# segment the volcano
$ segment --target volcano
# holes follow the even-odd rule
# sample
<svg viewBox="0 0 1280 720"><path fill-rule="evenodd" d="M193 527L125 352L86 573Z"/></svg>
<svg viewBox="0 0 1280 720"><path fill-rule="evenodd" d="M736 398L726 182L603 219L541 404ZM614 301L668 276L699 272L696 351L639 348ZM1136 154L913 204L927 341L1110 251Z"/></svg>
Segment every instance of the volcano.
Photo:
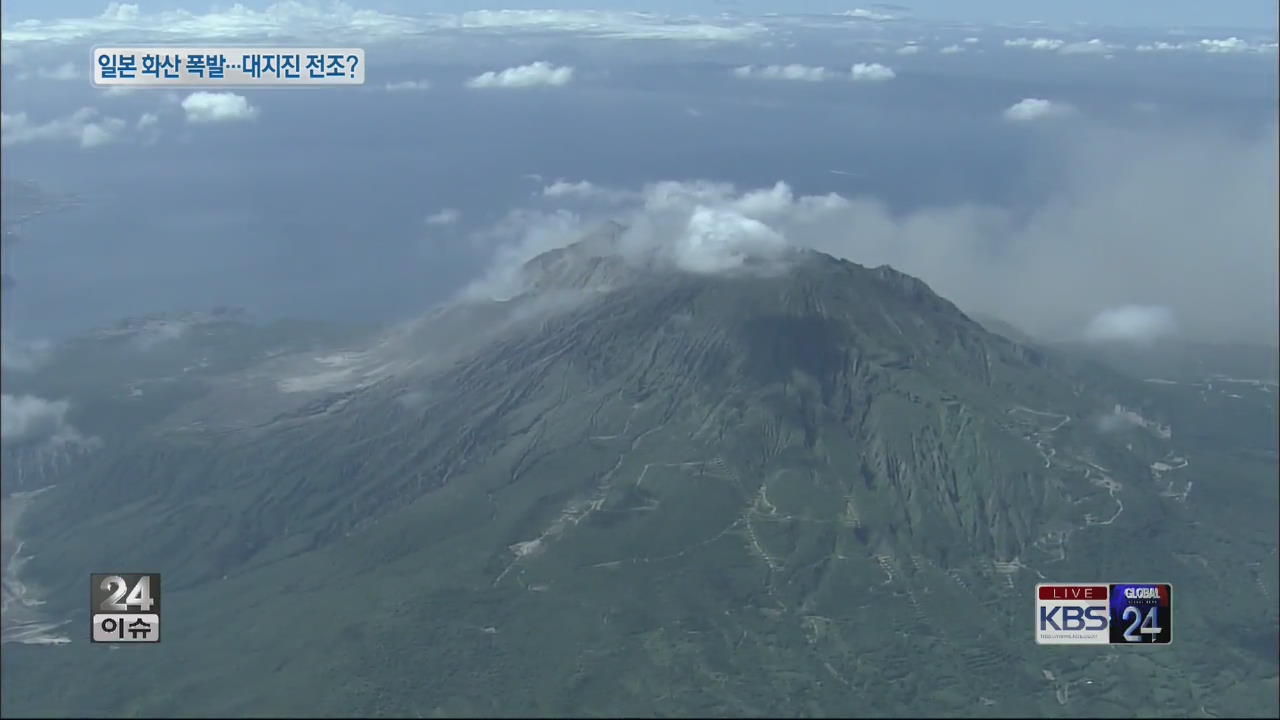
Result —
<svg viewBox="0 0 1280 720"><path fill-rule="evenodd" d="M84 582L90 572L162 572L165 585L165 638L160 645L114 653L80 640L54 647L9 644L3 653L6 714L531 716L666 715L817 716L1263 714L1276 707L1276 448L1203 445L1179 432L1189 402L1177 387L1141 382L1100 366L989 332L915 277L799 249L713 273L687 272L620 248L618 225L596 235L525 262L513 292L454 302L406 325L371 335L284 336L236 317L187 326L151 343L114 335L83 339L73 350L83 376L98 377L73 424L102 445L68 463L23 513L24 582L42 590L48 616L86 623ZM1171 581L1178 595L1176 641L1165 648L1059 648L1034 644L1034 584L1044 581ZM1251 399L1231 422L1275 423L1274 411ZM54 396L38 372L12 381Z"/></svg>

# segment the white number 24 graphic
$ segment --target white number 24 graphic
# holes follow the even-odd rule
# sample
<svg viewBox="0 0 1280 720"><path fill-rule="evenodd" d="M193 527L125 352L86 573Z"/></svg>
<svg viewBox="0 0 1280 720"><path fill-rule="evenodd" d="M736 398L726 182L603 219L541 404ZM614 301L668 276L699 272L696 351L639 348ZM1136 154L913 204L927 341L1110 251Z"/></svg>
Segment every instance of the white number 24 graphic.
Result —
<svg viewBox="0 0 1280 720"><path fill-rule="evenodd" d="M150 611L154 603L150 590L150 577L143 575L130 591L125 580L119 576L110 576L103 579L100 585L102 590L110 592L110 596L103 602L103 609L119 612L126 612L131 605L144 612Z"/></svg>
<svg viewBox="0 0 1280 720"><path fill-rule="evenodd" d="M1140 635L1157 635L1163 630L1157 624L1157 607L1150 607L1145 615L1135 606L1126 606L1123 612L1122 619L1130 622L1123 635L1126 642L1140 642L1145 639Z"/></svg>

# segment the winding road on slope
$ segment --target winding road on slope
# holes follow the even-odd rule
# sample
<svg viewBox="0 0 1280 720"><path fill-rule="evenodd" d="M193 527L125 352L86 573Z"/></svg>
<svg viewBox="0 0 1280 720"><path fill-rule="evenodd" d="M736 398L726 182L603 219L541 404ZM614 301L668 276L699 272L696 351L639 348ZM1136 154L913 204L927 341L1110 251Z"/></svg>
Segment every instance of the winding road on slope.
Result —
<svg viewBox="0 0 1280 720"><path fill-rule="evenodd" d="M0 644L13 642L27 644L66 644L71 640L65 634L53 632L70 621L53 622L49 620L40 609L44 602L33 589L21 580L21 568L32 558L21 554L23 543L17 536L16 531L21 515L36 497L54 486L47 486L38 490L14 493L4 498L0 506L0 514L3 520L0 524L0 631Z"/></svg>

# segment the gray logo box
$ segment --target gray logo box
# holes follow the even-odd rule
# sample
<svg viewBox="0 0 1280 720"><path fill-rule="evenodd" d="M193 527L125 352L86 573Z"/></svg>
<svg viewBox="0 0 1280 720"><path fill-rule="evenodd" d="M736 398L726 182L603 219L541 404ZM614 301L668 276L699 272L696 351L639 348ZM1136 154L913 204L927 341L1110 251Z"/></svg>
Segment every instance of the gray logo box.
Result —
<svg viewBox="0 0 1280 720"><path fill-rule="evenodd" d="M160 642L161 589L161 577L159 573L90 573L90 588L91 641L115 643L124 642Z"/></svg>

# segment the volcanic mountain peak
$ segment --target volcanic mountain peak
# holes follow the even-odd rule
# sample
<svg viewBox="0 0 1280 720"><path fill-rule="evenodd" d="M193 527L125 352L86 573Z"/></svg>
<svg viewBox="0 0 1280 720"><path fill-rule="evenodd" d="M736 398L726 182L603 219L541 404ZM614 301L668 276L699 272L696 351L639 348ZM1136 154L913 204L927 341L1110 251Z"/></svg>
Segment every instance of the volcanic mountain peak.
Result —
<svg viewBox="0 0 1280 720"><path fill-rule="evenodd" d="M523 279L530 291L539 292L550 290L606 290L631 281L644 270L644 265L624 255L621 239L625 229L621 224L611 221L569 245L544 252L527 261L522 268Z"/></svg>
<svg viewBox="0 0 1280 720"><path fill-rule="evenodd" d="M584 290L606 291L643 281L655 282L665 277L681 278L680 285L713 285L720 280L747 280L773 280L755 286L781 289L789 285L796 289L831 283L842 285L870 283L881 286L904 300L950 311L956 311L952 304L938 296L922 281L886 265L870 268L811 249L795 247L757 251L747 246L719 249L733 256L734 264L704 264L693 266L679 262L674 248L688 239L639 240L630 236L627 227L616 221L609 221L568 245L541 253L522 264L521 274L526 290L536 292L552 290Z"/></svg>
<svg viewBox="0 0 1280 720"><path fill-rule="evenodd" d="M784 273L795 260L809 251L772 244L754 243L750 237L738 238L731 232L693 232L687 229L631 228L615 221L608 221L569 245L545 252L526 262L522 268L522 276L528 289L583 289L606 290L657 275L680 275L714 277L766 276Z"/></svg>
<svg viewBox="0 0 1280 720"><path fill-rule="evenodd" d="M112 677L112 691L50 691L50 677L101 677L92 648L5 664L8 710L58 699L73 716L111 696L115 715L142 697L160 714L182 711L153 687L179 680L183 657L209 657L284 714L306 714L317 672L294 661L331 647L334 713L481 715L524 706L555 715L838 714L851 707L924 716L1001 701L1009 715L1071 713L1040 669L1063 675L1062 659L1030 641L1027 605L1037 581L1123 577L1135 568L1188 589L1182 632L1207 634L1222 622L1209 595L1216 586L1264 584L1264 593L1236 598L1241 629L1222 623L1221 637L1246 637L1256 616L1274 625L1274 562L1274 514L1236 510L1274 508L1274 433L1259 435L1255 456L1220 460L1185 445L1192 432L1148 432L1148 419L1180 428L1207 408L1202 395L1156 396L1179 387L1136 383L1062 361L989 333L914 277L801 249L704 273L631 251L625 228L613 225L522 264L524 291L505 301L469 300L443 307L396 332L322 349L297 341L285 355L262 353L283 344L280 336L182 334L169 346L215 362L189 372L186 355L158 367L165 377L140 378L141 362L117 362L131 377L103 383L105 353L82 360L105 390L82 427L120 428L93 457L64 472L24 519L24 541L37 554L22 582L48 589L50 617L82 618L84 572L113 565L127 547L131 566L159 569L187 628L158 649L173 654L150 676ZM1185 643L1164 671L1191 687L1212 688L1226 666L1274 678L1274 652L1263 665L1228 643ZM252 653L224 632L227 596L245 597L264 622ZM1150 670L1095 656L1072 672L1137 687ZM1177 715L1190 696L1165 696L1171 684L1134 705ZM194 689L212 713L237 708L214 682ZM1233 397L1241 428L1275 421ZM349 617L349 578L357 578L369 610ZM427 704L382 704L406 687ZM232 340L245 347L221 362L212 350ZM128 345L126 359L157 355ZM1095 422L1103 410L1125 422Z"/></svg>

